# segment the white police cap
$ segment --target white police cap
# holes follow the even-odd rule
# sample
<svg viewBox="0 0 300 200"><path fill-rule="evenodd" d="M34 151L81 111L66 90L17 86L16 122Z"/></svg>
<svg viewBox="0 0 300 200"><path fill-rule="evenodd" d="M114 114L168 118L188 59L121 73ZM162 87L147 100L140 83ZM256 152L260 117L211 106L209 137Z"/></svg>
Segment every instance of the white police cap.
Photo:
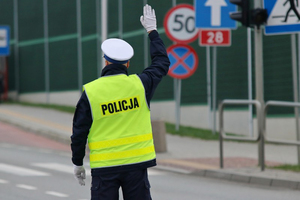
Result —
<svg viewBox="0 0 300 200"><path fill-rule="evenodd" d="M131 45L125 41L121 39L113 38L105 40L102 44L101 47L101 48L104 53L104 55L105 59L113 63L117 63L121 64L125 63L130 59L131 59L134 54L134 51Z"/></svg>

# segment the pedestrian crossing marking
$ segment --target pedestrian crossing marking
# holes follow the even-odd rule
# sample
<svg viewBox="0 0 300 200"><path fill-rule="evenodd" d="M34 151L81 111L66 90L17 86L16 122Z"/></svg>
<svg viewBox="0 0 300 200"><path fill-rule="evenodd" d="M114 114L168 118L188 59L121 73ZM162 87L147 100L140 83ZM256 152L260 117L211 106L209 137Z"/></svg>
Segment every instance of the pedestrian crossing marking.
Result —
<svg viewBox="0 0 300 200"><path fill-rule="evenodd" d="M63 172L67 173L72 174L74 173L74 169L72 165L70 164L71 165L66 165L58 163L33 163L30 165L46 169L50 169L51 170ZM89 176L91 175L90 169L89 169L85 167L86 171L86 175Z"/></svg>
<svg viewBox="0 0 300 200"><path fill-rule="evenodd" d="M51 170L63 172L71 174L75 173L72 165L68 165L57 163L32 163L31 165L33 166L42 168ZM148 169L148 173L150 176L161 175L164 173L154 169ZM86 176L91 176L90 168L84 166L86 170Z"/></svg>
<svg viewBox="0 0 300 200"><path fill-rule="evenodd" d="M17 184L16 187L29 190L37 190L37 188L33 186L21 184Z"/></svg>
<svg viewBox="0 0 300 200"><path fill-rule="evenodd" d="M0 163L0 171L4 172L21 176L48 176L51 174L43 172L26 168L16 166L2 163Z"/></svg>
<svg viewBox="0 0 300 200"><path fill-rule="evenodd" d="M148 175L150 176L163 175L164 173L160 171L152 169L148 169Z"/></svg>
<svg viewBox="0 0 300 200"><path fill-rule="evenodd" d="M3 172L21 176L50 176L51 174L49 173L31 169L26 168L8 164L2 163L0 163L0 172ZM45 169L72 174L74 173L74 169L72 165L68 165L57 163L31 163L31 166L38 167ZM150 177L151 176L163 175L165 173L158 170L152 169L148 169L148 173ZM91 176L91 173L90 168L85 166L86 172L86 176ZM4 184L8 182L5 180L0 179L0 184Z"/></svg>
<svg viewBox="0 0 300 200"><path fill-rule="evenodd" d="M0 180L0 184L7 184L8 182L8 181L1 179Z"/></svg>
<svg viewBox="0 0 300 200"><path fill-rule="evenodd" d="M53 191L46 191L45 193L49 195L55 196L58 197L68 197L69 195L57 192Z"/></svg>

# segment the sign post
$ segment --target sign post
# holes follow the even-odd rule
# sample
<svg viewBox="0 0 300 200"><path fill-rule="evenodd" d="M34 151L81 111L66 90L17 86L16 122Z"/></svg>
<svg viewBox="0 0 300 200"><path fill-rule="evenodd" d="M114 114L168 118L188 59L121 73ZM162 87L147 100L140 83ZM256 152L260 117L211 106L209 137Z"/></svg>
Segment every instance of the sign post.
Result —
<svg viewBox="0 0 300 200"><path fill-rule="evenodd" d="M181 4L176 7L176 0L173 0L173 8L168 11L164 20L164 26L166 34L175 44L169 47L167 51L171 62L169 73L174 79L174 93L176 105L176 130L179 131L180 117L180 107L181 85L181 79L186 78L192 75L195 71L197 67L198 63L198 58L196 53L193 48L185 44L192 42L197 39L198 35L198 29L195 28L195 17L194 6L187 4ZM183 44L180 46L176 45L176 43Z"/></svg>
<svg viewBox="0 0 300 200"><path fill-rule="evenodd" d="M0 81L1 81L0 85L2 85L4 90L4 92L3 97L1 93L0 94L0 100L1 102L2 98L5 100L7 99L8 87L8 80L7 57L10 53L10 27L8 26L0 26L0 68Z"/></svg>
<svg viewBox="0 0 300 200"><path fill-rule="evenodd" d="M291 33L295 33L300 32L300 8L296 5L294 0L280 0L274 1L268 0L264 0L264 8L267 9L268 15L267 24L265 27L265 35L284 34L292 34L291 37L292 51L292 55L293 77L294 97L294 101L297 102L299 101L298 92L297 76L296 45L296 34ZM295 107L296 122L297 140L300 141L299 124L299 109ZM300 148L298 145L297 149L298 157L298 164L300 164ZM298 38L298 44L299 42L299 36Z"/></svg>
<svg viewBox="0 0 300 200"><path fill-rule="evenodd" d="M211 126L211 128L214 135L216 131L216 93L216 88L217 80L216 82L217 66L217 46L231 46L231 29L236 29L236 22L230 18L229 13L236 11L236 6L230 3L229 0L195 0L195 23L197 28L200 28L199 41L199 46L207 46L206 50L207 52L207 63L206 65L208 73L207 74L207 90L209 110L209 123ZM211 68L210 63L210 46L213 46L213 78L212 76L213 87L211 87L211 81L210 72ZM211 123L211 106L213 110L213 123Z"/></svg>
<svg viewBox="0 0 300 200"><path fill-rule="evenodd" d="M9 43L10 39L10 30L9 26L0 26L0 56L8 56L10 53Z"/></svg>

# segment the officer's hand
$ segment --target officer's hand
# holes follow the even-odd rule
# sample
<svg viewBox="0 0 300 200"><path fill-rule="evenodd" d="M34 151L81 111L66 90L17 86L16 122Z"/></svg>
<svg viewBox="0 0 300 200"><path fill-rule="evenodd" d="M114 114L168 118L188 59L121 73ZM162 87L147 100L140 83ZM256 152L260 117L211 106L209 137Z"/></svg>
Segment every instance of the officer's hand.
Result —
<svg viewBox="0 0 300 200"><path fill-rule="evenodd" d="M152 31L153 30L157 30L156 19L155 10L151 8L152 7L147 4L146 4L143 9L143 14L140 18L141 23L144 27L148 33Z"/></svg>
<svg viewBox="0 0 300 200"><path fill-rule="evenodd" d="M74 165L74 175L75 177L78 181L80 185L85 185L84 179L86 178L85 169L83 166L78 166Z"/></svg>

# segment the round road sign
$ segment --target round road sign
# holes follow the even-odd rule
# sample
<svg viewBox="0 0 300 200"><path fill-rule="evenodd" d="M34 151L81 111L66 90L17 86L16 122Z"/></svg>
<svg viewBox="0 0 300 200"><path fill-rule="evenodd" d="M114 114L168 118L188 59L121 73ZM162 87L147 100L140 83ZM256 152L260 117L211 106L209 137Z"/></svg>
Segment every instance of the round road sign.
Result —
<svg viewBox="0 0 300 200"><path fill-rule="evenodd" d="M169 75L174 78L183 79L190 77L196 70L198 65L198 57L195 50L191 47L187 45L183 44L176 44L169 47L168 46L167 52L171 63L169 69L168 75Z"/></svg>
<svg viewBox="0 0 300 200"><path fill-rule="evenodd" d="M171 40L176 42L179 43L189 43L197 39L198 34L198 30L195 26L195 13L194 8L192 5L186 4L179 4L168 11L164 19L164 27L167 35Z"/></svg>

